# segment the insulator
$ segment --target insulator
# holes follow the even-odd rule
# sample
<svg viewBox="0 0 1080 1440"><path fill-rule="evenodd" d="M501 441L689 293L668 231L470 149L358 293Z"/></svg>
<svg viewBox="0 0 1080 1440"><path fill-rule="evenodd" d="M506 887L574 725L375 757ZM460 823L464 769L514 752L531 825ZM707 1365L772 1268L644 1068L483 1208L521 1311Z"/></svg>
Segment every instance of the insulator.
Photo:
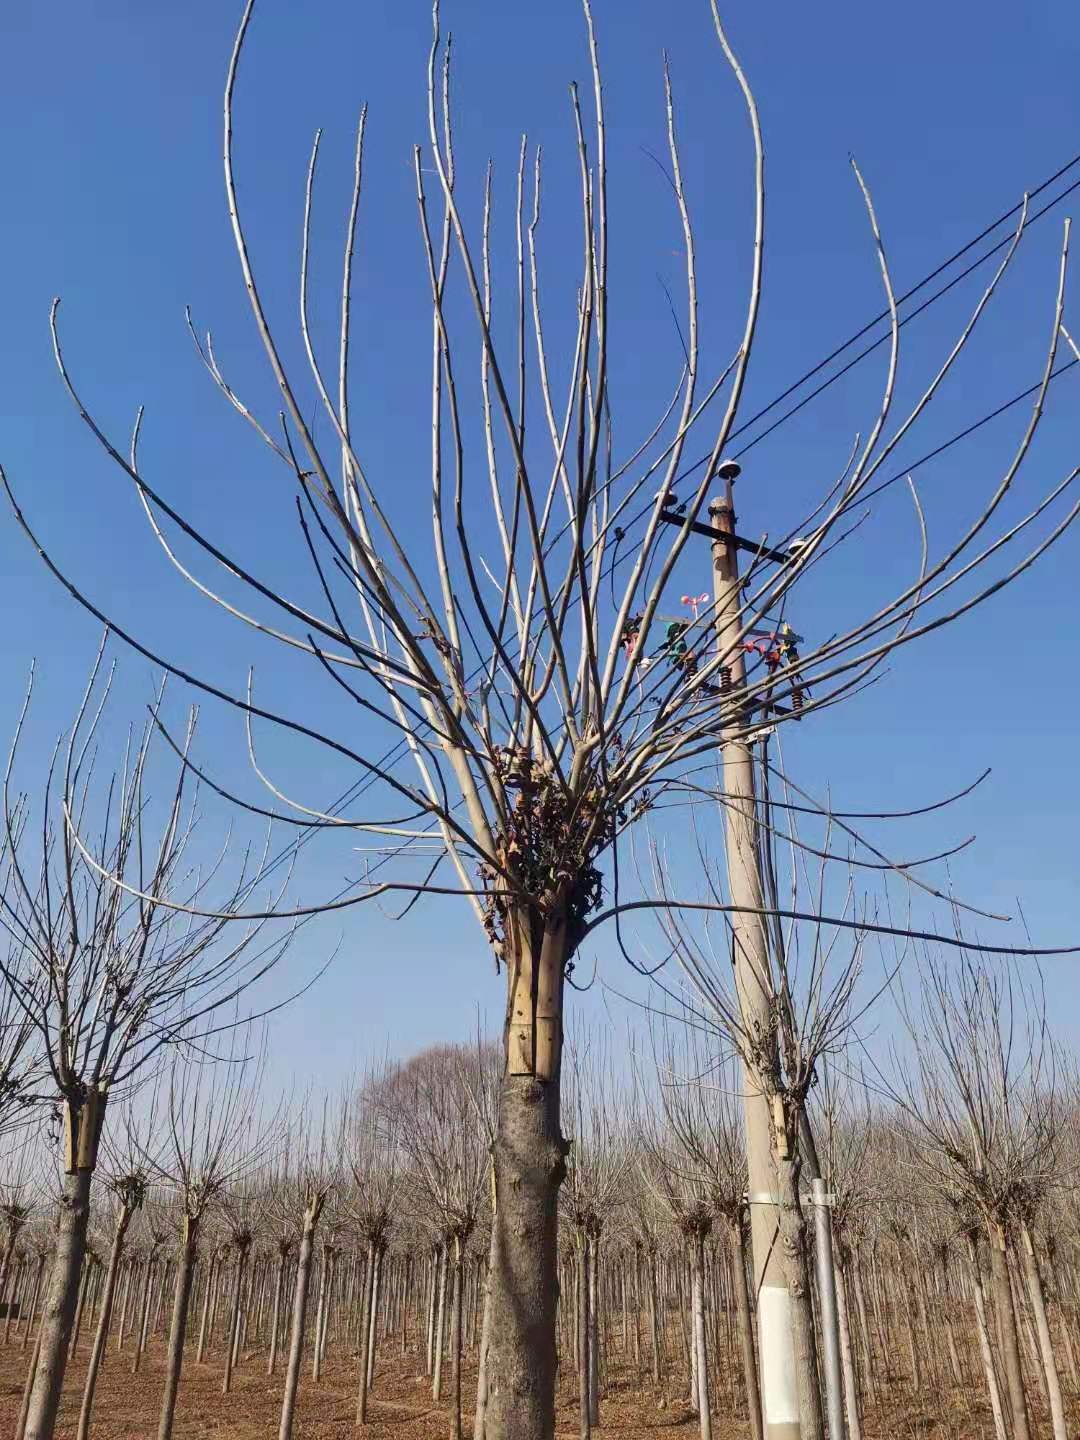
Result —
<svg viewBox="0 0 1080 1440"><path fill-rule="evenodd" d="M798 712L802 710L804 701L803 692L801 688L794 688L792 692L792 703L794 711Z"/></svg>
<svg viewBox="0 0 1080 1440"><path fill-rule="evenodd" d="M722 696L730 694L731 689L731 671L729 666L721 666L719 674L720 680L720 693Z"/></svg>

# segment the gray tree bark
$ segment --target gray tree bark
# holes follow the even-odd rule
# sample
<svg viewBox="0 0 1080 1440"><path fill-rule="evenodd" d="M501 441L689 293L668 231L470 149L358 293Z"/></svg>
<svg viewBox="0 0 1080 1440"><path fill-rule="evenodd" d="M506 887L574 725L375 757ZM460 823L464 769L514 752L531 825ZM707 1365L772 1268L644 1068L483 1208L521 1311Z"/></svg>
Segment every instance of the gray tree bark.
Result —
<svg viewBox="0 0 1080 1440"><path fill-rule="evenodd" d="M314 1223L305 1223L299 1251L295 1283L289 1353L286 1367L285 1384L279 1428L279 1440L290 1440L292 1430L302 1358L307 1306L314 1246ZM284 1260L281 1256L278 1284L279 1293L283 1282Z"/></svg>
<svg viewBox="0 0 1080 1440"><path fill-rule="evenodd" d="M837 1309L839 1329L848 1440L862 1440L861 1411L845 1283L844 1269L838 1263L834 1265Z"/></svg>
<svg viewBox="0 0 1080 1440"><path fill-rule="evenodd" d="M799 1165L795 1159L779 1157L777 1161L779 1243L790 1296L802 1440L825 1440L824 1415L822 1406L806 1237L807 1226L798 1195Z"/></svg>
<svg viewBox="0 0 1080 1440"><path fill-rule="evenodd" d="M701 1440L712 1440L711 1411L705 1324L704 1281L704 1235L699 1228L691 1238L691 1297L693 1348L695 1367Z"/></svg>
<svg viewBox="0 0 1080 1440"><path fill-rule="evenodd" d="M372 1305L375 1277L375 1263L376 1249L374 1240L369 1240L364 1281L364 1296L361 1319L360 1344L360 1371L356 1421L357 1426L366 1424L368 1392L368 1361L371 1331Z"/></svg>
<svg viewBox="0 0 1080 1440"><path fill-rule="evenodd" d="M88 1440L91 1417L97 1380L107 1341L125 1238L134 1210L125 1203L119 1213L108 1265L97 1328L89 1361L77 1430L77 1440Z"/></svg>
<svg viewBox="0 0 1080 1440"><path fill-rule="evenodd" d="M748 1405L751 1440L763 1440L763 1423L759 1379L747 1274L745 1232L741 1215L727 1219L729 1244L731 1248L733 1279L737 1326Z"/></svg>
<svg viewBox="0 0 1080 1440"><path fill-rule="evenodd" d="M1026 1285L1034 1317L1045 1380L1053 1431L1054 1440L1068 1440L1061 1386L1047 1313L1042 1280L1034 1250L1033 1238L1026 1224L1022 1229L1020 1249Z"/></svg>
<svg viewBox="0 0 1080 1440"><path fill-rule="evenodd" d="M286 1265L288 1257L288 1251L283 1245L279 1250L273 1306L273 1314L267 1370L269 1376L275 1375L281 1318L281 1308L283 1300Z"/></svg>
<svg viewBox="0 0 1080 1440"><path fill-rule="evenodd" d="M60 1203L56 1246L40 1325L37 1362L27 1412L24 1440L52 1440L67 1361L85 1253L92 1171L79 1170L65 1175Z"/></svg>
<svg viewBox="0 0 1080 1440"><path fill-rule="evenodd" d="M452 1362L453 1410L451 1424L451 1440L462 1440L462 1346L463 1342L462 1325L463 1303L463 1253L461 1236L455 1234L453 1242L453 1255L452 1326Z"/></svg>
<svg viewBox="0 0 1080 1440"><path fill-rule="evenodd" d="M992 1222L990 1229L991 1274L993 1283L1003 1366L1007 1385L1013 1440L1032 1440L1020 1353L1017 1322L1008 1267L1007 1247L1007 1234L1003 1226Z"/></svg>
<svg viewBox="0 0 1080 1440"><path fill-rule="evenodd" d="M554 1433L556 1360L555 1330L558 1292L558 1192L565 1174L566 1147L559 1125L559 1080L507 1074L503 1080L494 1153L496 1199L490 1282L491 1319L487 1360L486 1440L549 1440Z"/></svg>
<svg viewBox="0 0 1080 1440"><path fill-rule="evenodd" d="M590 1244L587 1232L583 1228L579 1234L579 1261L577 1279L577 1330L579 1413L579 1431L581 1440L591 1440L591 1411L589 1387L590 1356L589 1298Z"/></svg>
<svg viewBox="0 0 1080 1440"><path fill-rule="evenodd" d="M441 1399L444 1350L449 1246L445 1241L440 1250L438 1269L438 1292L434 1336L434 1361L432 1391L432 1398L437 1404Z"/></svg>
<svg viewBox="0 0 1080 1440"><path fill-rule="evenodd" d="M484 1278L484 1298L478 1361L477 1395L474 1418L473 1440L486 1440L487 1374L487 1360L490 1332L490 1262Z"/></svg>
<svg viewBox="0 0 1080 1440"><path fill-rule="evenodd" d="M979 1260L977 1244L973 1235L969 1234L966 1238L971 1271L972 1288L980 1353L989 1396L997 1440L1007 1440L1000 1393L991 1345L986 1310L981 1268Z"/></svg>
<svg viewBox="0 0 1080 1440"><path fill-rule="evenodd" d="M173 1306L167 1347L165 1385L157 1440L171 1440L177 1398L181 1375L183 1354L192 1284L197 1254L199 1223L198 1217L184 1216L181 1234L181 1249L176 1271Z"/></svg>

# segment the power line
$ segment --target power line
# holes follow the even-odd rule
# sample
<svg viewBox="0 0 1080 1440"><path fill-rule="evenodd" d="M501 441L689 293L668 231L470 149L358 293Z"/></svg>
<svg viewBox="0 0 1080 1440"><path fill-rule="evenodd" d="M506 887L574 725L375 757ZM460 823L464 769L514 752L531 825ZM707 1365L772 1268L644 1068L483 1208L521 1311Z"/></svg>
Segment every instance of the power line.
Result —
<svg viewBox="0 0 1080 1440"><path fill-rule="evenodd" d="M732 432L732 439L744 433L891 315L890 309L884 309ZM866 500L952 447L1038 390L1038 382L993 410L868 493ZM734 454L740 457L791 418L890 338L887 331L782 415ZM1022 209L1023 201L1006 210L895 301L897 308L916 295ZM899 321L900 327L913 320L1009 243L1012 237L1007 235ZM334 817L375 783L378 776L371 772L352 783L325 812ZM270 873L307 843L316 830L309 829L285 846L268 864L263 874ZM1080 152L1028 194L1029 202L1080 164ZM1043 217L1080 186L1078 178L1026 220L1026 227ZM409 748L404 738L390 747L377 763L380 770L396 762ZM683 480L711 458L707 454L676 476L674 481ZM1074 358L1053 372L1051 381L1078 363ZM484 661L467 676L468 684L484 670ZM370 874L393 858L388 855L371 868ZM612 562L609 573L626 559L626 553Z"/></svg>
<svg viewBox="0 0 1080 1440"><path fill-rule="evenodd" d="M872 319L763 408L745 422L741 429L745 430L768 414L809 380L861 339L881 321L889 318L891 311L886 308ZM1006 211L895 301L898 308L912 298L1008 220L1019 214L1023 207L1022 201ZM1029 202L1042 193L1080 163L1080 153L1026 195ZM1070 187L1028 220L1028 224L1039 218L1079 185L1080 181L1075 181ZM989 256L1009 242L1007 238L962 273L962 278ZM945 291L941 291L925 303L929 305ZM914 313L919 314L925 305Z"/></svg>

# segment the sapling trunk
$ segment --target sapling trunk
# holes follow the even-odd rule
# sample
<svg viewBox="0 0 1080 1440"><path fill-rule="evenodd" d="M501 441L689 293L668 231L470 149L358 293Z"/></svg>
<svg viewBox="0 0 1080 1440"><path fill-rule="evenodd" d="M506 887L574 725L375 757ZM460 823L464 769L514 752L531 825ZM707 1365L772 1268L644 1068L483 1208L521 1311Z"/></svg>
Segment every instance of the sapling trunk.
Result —
<svg viewBox="0 0 1080 1440"><path fill-rule="evenodd" d="M356 1423L362 1426L366 1421L368 1390L368 1359L371 1329L370 1322L372 1310L372 1300L375 1276L375 1256L376 1248L374 1240L369 1240L364 1285L364 1298L361 1317L359 1383Z"/></svg>
<svg viewBox="0 0 1080 1440"><path fill-rule="evenodd" d="M309 1207L306 1214L298 1258L294 1292L290 1343L279 1429L279 1440L290 1440L299 1382L314 1245L315 1228L322 1204ZM282 1284L285 1258L282 1253L279 1271L278 1289Z"/></svg>
<svg viewBox="0 0 1080 1440"><path fill-rule="evenodd" d="M84 1257L73 1324L69 1346L69 1359L74 1355L77 1349L88 1293L92 1279L94 1264L92 1257L87 1253Z"/></svg>
<svg viewBox="0 0 1080 1440"><path fill-rule="evenodd" d="M834 1265L837 1311L846 1413L848 1440L862 1440L861 1413L845 1284L845 1272L838 1262Z"/></svg>
<svg viewBox="0 0 1080 1440"><path fill-rule="evenodd" d="M448 1247L445 1243L440 1250L438 1274L438 1296L435 1327L435 1344L432 1398L437 1404L441 1399L446 1309L446 1295L448 1260Z"/></svg>
<svg viewBox="0 0 1080 1440"><path fill-rule="evenodd" d="M323 1248L323 1262L320 1268L319 1290L317 1299L316 1322L313 1349L312 1380L317 1383L321 1376L323 1338L326 1322L326 1315L330 1270L330 1252L328 1247Z"/></svg>
<svg viewBox="0 0 1080 1440"><path fill-rule="evenodd" d="M92 1170L84 1168L64 1176L54 1257L48 1282L39 1335L39 1347L27 1412L24 1440L52 1440L66 1367L85 1252Z"/></svg>
<svg viewBox="0 0 1080 1440"><path fill-rule="evenodd" d="M1068 1440L1060 1381L1046 1308L1042 1279L1034 1249L1033 1237L1028 1226L1022 1226L1020 1250L1026 1285L1034 1318L1045 1379L1053 1432L1054 1440Z"/></svg>
<svg viewBox="0 0 1080 1440"><path fill-rule="evenodd" d="M228 1394L231 1386L232 1373L238 1357L244 1279L248 1254L248 1245L240 1245L238 1249L233 1296L227 1340L225 1362L225 1370L222 1383L222 1394Z"/></svg>
<svg viewBox="0 0 1080 1440"><path fill-rule="evenodd" d="M137 1373L140 1367L142 1355L146 1346L149 1326L153 1288L153 1278L155 1267L155 1256L153 1252L147 1259L144 1281L139 1326L132 1363L132 1374Z"/></svg>
<svg viewBox="0 0 1080 1440"><path fill-rule="evenodd" d="M590 1425L599 1427L600 1357L599 1297L598 1292L599 1254L599 1232L597 1227L590 1235L589 1247L590 1253L588 1309L588 1384Z"/></svg>
<svg viewBox="0 0 1080 1440"><path fill-rule="evenodd" d="M135 1207L124 1202L118 1214L105 1281L97 1327L89 1361L78 1425L76 1440L88 1440L97 1380L107 1341L125 1238Z"/></svg>
<svg viewBox="0 0 1080 1440"><path fill-rule="evenodd" d="M274 1293L273 1314L267 1370L267 1374L272 1377L275 1373L279 1338L287 1256L287 1250L283 1245L279 1251Z"/></svg>
<svg viewBox="0 0 1080 1440"><path fill-rule="evenodd" d="M39 1326L24 1386L20 1412L15 1434L15 1440L25 1440L27 1423L30 1404L41 1346L42 1332Z"/></svg>
<svg viewBox="0 0 1080 1440"><path fill-rule="evenodd" d="M122 1351L128 1324L132 1291L137 1285L137 1264L130 1259L124 1269L124 1282L119 1319L117 1330L117 1349L118 1353Z"/></svg>
<svg viewBox="0 0 1080 1440"><path fill-rule="evenodd" d="M462 1326L463 1304L463 1250L461 1236L455 1233L453 1240L453 1275L451 1323L452 1327L452 1365L453 1405L451 1425L451 1440L462 1440L462 1355L463 1339Z"/></svg>
<svg viewBox="0 0 1080 1440"><path fill-rule="evenodd" d="M752 1440L762 1440L762 1413L752 1314L751 1310L746 1260L746 1238L742 1215L728 1216L727 1229L732 1265L732 1276L738 1333Z"/></svg>
<svg viewBox="0 0 1080 1440"><path fill-rule="evenodd" d="M212 1309L216 1308L216 1291L219 1280L219 1268L216 1254L212 1251L205 1266L207 1272L201 1310L196 1355L196 1363L201 1364L204 1358L209 1337L210 1318Z"/></svg>
<svg viewBox="0 0 1080 1440"><path fill-rule="evenodd" d="M15 1289L12 1260L19 1231L19 1226L10 1221L2 1258L0 1262L0 1301L6 1302L6 1320L10 1321ZM7 1324L5 1330L5 1344L7 1339ZM9 1278L11 1283L9 1288Z"/></svg>
<svg viewBox="0 0 1080 1440"><path fill-rule="evenodd" d="M30 1308L20 1346L20 1350L25 1350L30 1336L33 1331L43 1287L43 1277L47 1258L43 1255L39 1257L33 1284Z"/></svg>
<svg viewBox="0 0 1080 1440"><path fill-rule="evenodd" d="M1008 1393L1012 1427L1012 1440L1031 1440L1030 1426L1019 1345L1019 1336L1008 1265L1007 1232L1003 1225L993 1222L989 1225L991 1268L1002 1360Z"/></svg>
<svg viewBox="0 0 1080 1440"><path fill-rule="evenodd" d="M383 1256L383 1249L379 1246L376 1251L374 1273L371 1298L371 1310L369 1318L369 1331L367 1355L367 1387L369 1391L373 1388L377 1339L377 1322L379 1310Z"/></svg>
<svg viewBox="0 0 1080 1440"><path fill-rule="evenodd" d="M183 1353L192 1283L197 1255L199 1217L186 1215L182 1224L180 1254L176 1270L173 1307L167 1344L165 1385L157 1440L171 1440L177 1398L182 1368Z"/></svg>
<svg viewBox="0 0 1080 1440"><path fill-rule="evenodd" d="M712 1440L711 1414L705 1322L704 1281L704 1232L699 1228L692 1234L690 1247L691 1273L692 1338L701 1440Z"/></svg>
<svg viewBox="0 0 1080 1440"><path fill-rule="evenodd" d="M973 1235L967 1234L966 1239L971 1271L972 1289L980 1351L994 1423L997 1440L1007 1440L1000 1392L994 1362L986 1311L985 1296L977 1244Z"/></svg>
<svg viewBox="0 0 1080 1440"><path fill-rule="evenodd" d="M478 1361L477 1394L474 1417L473 1440L485 1440L486 1430L487 1382L487 1360L490 1332L490 1263L484 1275L483 1305Z"/></svg>
<svg viewBox="0 0 1080 1440"><path fill-rule="evenodd" d="M579 1425L581 1440L589 1440L591 1433L591 1408L589 1402L589 1361L590 1337L588 1319L589 1257L589 1236L583 1228L579 1233L579 1260L577 1281L578 1323L577 1327L578 1345Z"/></svg>

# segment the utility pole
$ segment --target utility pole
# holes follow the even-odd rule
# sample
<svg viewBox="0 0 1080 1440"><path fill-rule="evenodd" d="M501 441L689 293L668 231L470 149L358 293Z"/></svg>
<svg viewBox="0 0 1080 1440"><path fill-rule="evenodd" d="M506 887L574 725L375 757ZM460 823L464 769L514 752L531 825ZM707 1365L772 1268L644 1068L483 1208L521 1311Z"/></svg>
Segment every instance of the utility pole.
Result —
<svg viewBox="0 0 1080 1440"><path fill-rule="evenodd" d="M801 1432L790 1296L779 1244L776 1170L772 1152L772 1116L769 1103L744 1062L743 1087L748 1168L754 1288L756 1296L761 1392L765 1440L800 1440ZM749 1043L770 1045L773 982L764 917L765 899L759 864L754 764L750 741L722 736L720 747L728 882L732 911L733 966L742 1022ZM724 461L717 472L724 483L724 494L709 505L717 646L725 662L720 689L729 690L735 704L745 689L742 603L732 486L741 469L735 461Z"/></svg>

